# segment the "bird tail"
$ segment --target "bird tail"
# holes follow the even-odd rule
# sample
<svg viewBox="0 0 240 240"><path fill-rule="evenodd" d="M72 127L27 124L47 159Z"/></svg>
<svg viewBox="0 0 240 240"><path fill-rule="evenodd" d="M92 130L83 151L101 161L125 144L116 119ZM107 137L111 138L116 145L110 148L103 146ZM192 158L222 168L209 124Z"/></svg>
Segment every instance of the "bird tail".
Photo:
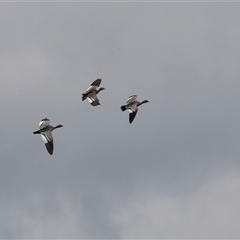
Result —
<svg viewBox="0 0 240 240"><path fill-rule="evenodd" d="M32 133L34 134L38 134L42 133L38 130L34 132Z"/></svg>
<svg viewBox="0 0 240 240"><path fill-rule="evenodd" d="M82 101L83 101L87 98L87 94L84 94L83 92L82 97Z"/></svg>
<svg viewBox="0 0 240 240"><path fill-rule="evenodd" d="M121 110L124 111L127 109L125 105L123 105L122 107L121 105Z"/></svg>

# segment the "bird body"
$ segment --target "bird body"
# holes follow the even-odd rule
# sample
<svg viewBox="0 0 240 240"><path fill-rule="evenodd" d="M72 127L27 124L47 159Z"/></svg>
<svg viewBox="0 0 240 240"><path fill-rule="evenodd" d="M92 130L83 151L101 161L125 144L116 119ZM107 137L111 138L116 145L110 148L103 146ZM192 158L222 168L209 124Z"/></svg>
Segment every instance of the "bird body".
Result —
<svg viewBox="0 0 240 240"><path fill-rule="evenodd" d="M53 153L53 140L52 131L57 128L63 127L63 125L58 125L54 127L50 125L50 120L46 118L44 120L43 118L39 124L39 130L38 130L32 133L35 134L41 134L42 139L45 144L46 148L50 155L54 154Z"/></svg>
<svg viewBox="0 0 240 240"><path fill-rule="evenodd" d="M138 111L138 107L143 104L149 102L148 100L145 100L141 102L137 101L137 95L133 95L129 97L128 98L126 102L126 105L121 106L121 110L123 111L128 110L130 114L129 115L129 123L132 123Z"/></svg>
<svg viewBox="0 0 240 240"><path fill-rule="evenodd" d="M106 89L102 87L98 89L96 89L100 86L102 79L98 78L100 79L96 79L86 91L86 92L82 94L82 101L85 101L83 100L88 99L89 103L93 106L95 106L100 105L99 98L98 100L97 94L101 91Z"/></svg>

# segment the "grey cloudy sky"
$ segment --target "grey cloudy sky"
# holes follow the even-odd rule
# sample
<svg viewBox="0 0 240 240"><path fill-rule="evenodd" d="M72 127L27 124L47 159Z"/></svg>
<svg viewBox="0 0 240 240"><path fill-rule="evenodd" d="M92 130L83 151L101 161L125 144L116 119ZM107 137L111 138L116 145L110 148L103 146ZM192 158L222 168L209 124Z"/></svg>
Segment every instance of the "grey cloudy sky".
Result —
<svg viewBox="0 0 240 240"><path fill-rule="evenodd" d="M240 100L240 48L239 13L240 3L176 3L133 3L116 2L106 3L47 3L8 3L0 2L1 53L0 58L1 79L0 84L0 157L1 161L0 174L0 238L240 238L240 130L239 126L240 118L239 104ZM52 125L63 124L64 127L53 132L55 145L54 154L49 156L40 137L31 133L36 130L41 119L47 117L51 120ZM97 77L103 79L101 85L107 89L99 94L101 106L93 107L87 102L82 102L81 95ZM137 94L139 100L149 99L150 103L142 105L134 122L130 126L127 112L121 112L120 107L132 94Z"/></svg>

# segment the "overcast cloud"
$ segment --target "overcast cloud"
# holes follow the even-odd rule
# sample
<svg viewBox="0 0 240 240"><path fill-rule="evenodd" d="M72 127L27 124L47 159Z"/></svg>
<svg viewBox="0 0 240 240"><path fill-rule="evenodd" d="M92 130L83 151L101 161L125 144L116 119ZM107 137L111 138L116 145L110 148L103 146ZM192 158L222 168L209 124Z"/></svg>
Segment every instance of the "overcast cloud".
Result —
<svg viewBox="0 0 240 240"><path fill-rule="evenodd" d="M240 238L240 130L239 126L240 118L239 104L240 100L240 48L239 13L240 3L133 3L116 2L106 3L8 3L0 2L1 53L0 58L1 79L0 84L0 140L1 144L0 191L0 238L196 238ZM63 123L64 127L54 131L54 154L49 156L40 137L32 134L38 127L40 120L46 117L50 118L52 126ZM101 86L107 89L99 94L101 106L93 107L87 102L82 102L81 95L96 78L102 78ZM128 97L137 93L139 101L146 99L150 102L141 106L134 122L130 126L127 113L119 110Z"/></svg>

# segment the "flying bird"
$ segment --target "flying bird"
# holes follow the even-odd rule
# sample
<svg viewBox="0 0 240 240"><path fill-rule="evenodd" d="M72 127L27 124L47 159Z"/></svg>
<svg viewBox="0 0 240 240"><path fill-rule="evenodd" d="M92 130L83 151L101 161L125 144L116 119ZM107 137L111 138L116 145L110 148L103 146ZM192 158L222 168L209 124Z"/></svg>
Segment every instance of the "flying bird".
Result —
<svg viewBox="0 0 240 240"><path fill-rule="evenodd" d="M147 100L145 100L141 102L137 101L137 95L134 95L130 96L127 100L126 105L121 106L121 110L123 111L128 110L130 112L129 117L129 123L131 124L133 121L138 111L138 107L143 104L150 102Z"/></svg>
<svg viewBox="0 0 240 240"><path fill-rule="evenodd" d="M39 130L38 130L32 133L35 134L41 134L41 136L50 155L54 154L53 153L53 147L54 147L53 143L53 139L52 132L54 129L63 127L63 125L58 125L54 127L50 125L50 120L46 118L44 120L43 118L39 124Z"/></svg>
<svg viewBox="0 0 240 240"><path fill-rule="evenodd" d="M97 98L97 94L101 91L106 89L102 87L98 89L96 89L100 86L102 79L98 78L99 79L96 79L86 91L86 92L82 94L82 101L83 101L87 98L91 105L94 106L100 105L99 99Z"/></svg>

